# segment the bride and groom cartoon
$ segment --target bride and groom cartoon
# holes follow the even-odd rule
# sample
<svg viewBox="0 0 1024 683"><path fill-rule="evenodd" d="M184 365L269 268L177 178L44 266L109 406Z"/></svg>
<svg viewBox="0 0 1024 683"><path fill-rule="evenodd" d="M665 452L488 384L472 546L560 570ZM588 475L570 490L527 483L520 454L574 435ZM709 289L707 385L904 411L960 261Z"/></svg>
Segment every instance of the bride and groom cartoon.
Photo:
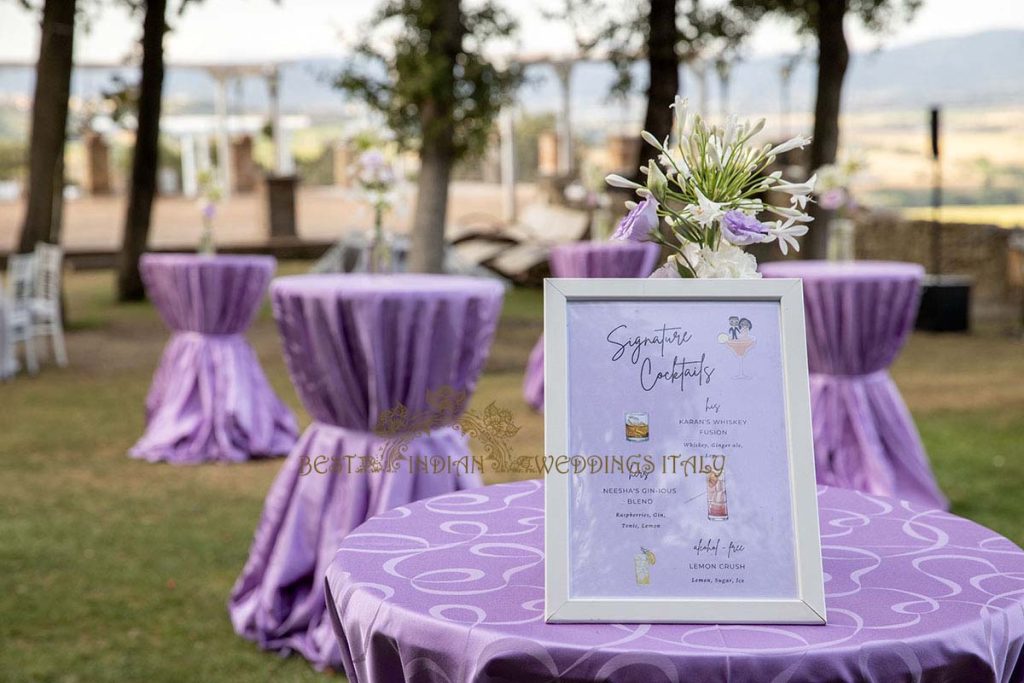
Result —
<svg viewBox="0 0 1024 683"><path fill-rule="evenodd" d="M729 325L727 333L723 333L718 336L718 341L726 345L739 359L739 373L733 379L749 379L751 376L745 374L743 360L747 353L756 344L756 339L751 333L753 325L751 321L747 318L733 315L728 318Z"/></svg>

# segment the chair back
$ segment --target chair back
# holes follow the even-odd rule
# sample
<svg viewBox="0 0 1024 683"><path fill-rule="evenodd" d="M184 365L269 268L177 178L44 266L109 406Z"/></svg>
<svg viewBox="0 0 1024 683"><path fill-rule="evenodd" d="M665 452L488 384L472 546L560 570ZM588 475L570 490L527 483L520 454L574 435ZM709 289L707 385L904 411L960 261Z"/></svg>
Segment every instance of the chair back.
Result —
<svg viewBox="0 0 1024 683"><path fill-rule="evenodd" d="M61 277L63 261L63 251L60 246L40 242L36 244L35 250L36 262L36 285L34 295L36 299L52 302L59 302L61 293Z"/></svg>
<svg viewBox="0 0 1024 683"><path fill-rule="evenodd" d="M7 299L13 311L26 309L34 295L35 274L36 266L36 258L34 254L9 254L7 261L6 291Z"/></svg>

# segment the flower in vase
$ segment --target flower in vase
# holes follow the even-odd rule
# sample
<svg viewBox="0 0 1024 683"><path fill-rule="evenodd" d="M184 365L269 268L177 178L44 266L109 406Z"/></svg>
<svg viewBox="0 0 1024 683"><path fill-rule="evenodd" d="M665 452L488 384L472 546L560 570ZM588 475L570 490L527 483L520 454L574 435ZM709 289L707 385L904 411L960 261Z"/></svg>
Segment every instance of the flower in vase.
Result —
<svg viewBox="0 0 1024 683"><path fill-rule="evenodd" d="M612 240L622 240L635 242L644 240L651 232L657 228L659 221L658 210L659 204L657 200L648 195L642 202L632 207L628 214L622 219L612 236Z"/></svg>
<svg viewBox="0 0 1024 683"><path fill-rule="evenodd" d="M837 187L826 191L820 195L818 202L822 208L829 210L835 210L840 208L846 204L847 200L847 193L842 187Z"/></svg>
<svg viewBox="0 0 1024 683"><path fill-rule="evenodd" d="M745 246L764 242L769 239L769 228L754 217L738 210L730 210L723 215L721 223L722 236L730 243L737 246Z"/></svg>
<svg viewBox="0 0 1024 683"><path fill-rule="evenodd" d="M656 279L677 279L681 278L679 261L677 255L673 255L668 257L665 263L651 274L649 278Z"/></svg>
<svg viewBox="0 0 1024 683"><path fill-rule="evenodd" d="M740 279L757 279L761 277L757 269L757 262L755 257L735 245L723 243L716 249L691 243L687 243L683 248L682 257L692 265L694 274L697 278L708 279L731 278Z"/></svg>
<svg viewBox="0 0 1024 683"><path fill-rule="evenodd" d="M791 219L783 223L780 221L775 221L769 229L770 239L777 239L781 253L786 255L790 246L796 251L799 252L799 243L796 238L804 236L809 230L807 225L800 223L796 223Z"/></svg>
<svg viewBox="0 0 1024 683"><path fill-rule="evenodd" d="M689 111L685 100L678 98L674 101L673 134L663 141L646 131L640 137L657 151L655 159L639 172L647 175L645 186L616 175L606 177L609 185L633 190L643 201L641 205L627 204L631 211L616 232L617 239L647 239L671 250L673 254L652 277L715 278L757 278L756 259L742 247L777 240L783 253L796 246L796 239L808 231L806 224L812 219L805 211L814 191L816 177L800 183L782 179L782 171L770 171L780 154L806 146L811 139L800 135L775 146L757 143L756 138L764 129L765 121L745 122L731 116L723 127L711 125L699 115ZM780 206L768 201L771 189L789 194L789 201ZM654 230L661 218L665 220L666 231ZM773 215L771 223L757 218L763 214Z"/></svg>
<svg viewBox="0 0 1024 683"><path fill-rule="evenodd" d="M695 192L698 200L697 204L690 204L687 208L689 214L698 225L707 228L717 220L723 213L722 208L722 204L711 201L701 192L699 188L695 188Z"/></svg>

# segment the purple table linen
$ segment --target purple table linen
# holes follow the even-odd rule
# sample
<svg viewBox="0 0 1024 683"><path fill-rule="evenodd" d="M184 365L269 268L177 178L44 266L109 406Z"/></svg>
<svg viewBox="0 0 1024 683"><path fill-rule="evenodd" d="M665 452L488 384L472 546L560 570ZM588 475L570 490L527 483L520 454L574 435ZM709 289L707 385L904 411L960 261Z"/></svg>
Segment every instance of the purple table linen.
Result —
<svg viewBox="0 0 1024 683"><path fill-rule="evenodd" d="M128 454L135 458L179 464L193 464L212 461L239 462L255 457L284 455L293 447L298 431L294 416L272 390L254 352L244 336L259 307L277 262L270 256L203 256L192 254L143 254L139 264L147 293L172 333L157 369L146 401L147 429Z"/></svg>
<svg viewBox="0 0 1024 683"><path fill-rule="evenodd" d="M583 242L557 246L552 249L550 259L552 273L556 278L641 278L649 276L655 269L661 248L656 244L619 241L607 242ZM544 398L544 345L542 336L535 345L529 357L523 384L524 400L535 410L542 410Z"/></svg>
<svg viewBox="0 0 1024 683"><path fill-rule="evenodd" d="M404 405L407 415L431 414L447 391L472 393L486 359L500 314L504 288L497 282L478 278L420 275L320 275L280 278L272 285L272 299L293 384L314 420L291 453L268 494L247 562L233 589L228 608L236 632L266 649L298 652L318 668L340 668L343 662L327 613L323 583L327 567L345 535L368 518L419 499L481 485L478 475L452 472L425 474L404 466L395 471L350 471L342 456L378 457L397 437L372 432L381 417ZM455 427L447 426L416 436L409 434L402 454L411 459L433 456L458 458L469 454L467 440ZM325 465L311 471L319 457Z"/></svg>
<svg viewBox="0 0 1024 683"><path fill-rule="evenodd" d="M819 483L904 499L929 507L948 508L948 502L936 482L914 422L888 370L912 330L918 307L923 268L915 264L892 262L859 262L845 263L794 261L762 264L761 271L765 277L798 277L803 279L806 316L816 467Z"/></svg>
<svg viewBox="0 0 1024 683"><path fill-rule="evenodd" d="M544 624L544 485L529 480L445 495L391 511L366 522L346 538L326 574L331 611L350 683L437 681L486 683L494 681L715 682L765 682L844 681L861 683L978 681L1017 683L1024 679L1024 551L992 531L946 512L839 488L820 487L818 493L828 625Z"/></svg>

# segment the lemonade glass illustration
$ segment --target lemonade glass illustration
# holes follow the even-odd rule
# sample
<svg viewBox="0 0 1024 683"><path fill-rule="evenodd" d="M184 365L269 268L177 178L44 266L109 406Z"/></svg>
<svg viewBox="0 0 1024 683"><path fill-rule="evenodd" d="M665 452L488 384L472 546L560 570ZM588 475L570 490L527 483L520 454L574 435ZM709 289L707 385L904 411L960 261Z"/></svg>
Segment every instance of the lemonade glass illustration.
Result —
<svg viewBox="0 0 1024 683"><path fill-rule="evenodd" d="M724 472L720 473L712 472L707 475L707 491L708 519L714 521L728 520L728 508L726 486L724 476Z"/></svg>
<svg viewBox="0 0 1024 683"><path fill-rule="evenodd" d="M650 568L656 561L654 553L646 548L641 547L641 552L634 556L634 563L637 585L650 585Z"/></svg>
<svg viewBox="0 0 1024 683"><path fill-rule="evenodd" d="M649 419L647 413L635 412L631 412L625 414L625 431L627 441L633 441L637 442L649 440Z"/></svg>

